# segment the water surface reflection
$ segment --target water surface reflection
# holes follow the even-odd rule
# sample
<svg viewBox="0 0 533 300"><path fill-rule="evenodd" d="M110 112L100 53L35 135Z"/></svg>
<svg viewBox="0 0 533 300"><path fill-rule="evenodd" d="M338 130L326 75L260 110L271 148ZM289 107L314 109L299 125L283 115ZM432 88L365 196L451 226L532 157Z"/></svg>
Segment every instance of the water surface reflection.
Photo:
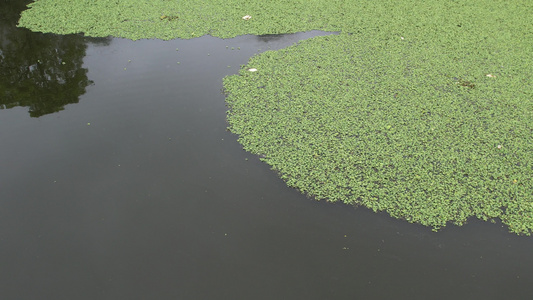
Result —
<svg viewBox="0 0 533 300"><path fill-rule="evenodd" d="M161 41L112 39L106 44L85 43L77 36L26 35L26 43L49 43L48 51L41 53L70 85L75 92L48 92L51 101L61 101L52 96L79 100L79 104L65 106L61 112L30 119L24 107L0 111L0 274L0 299L393 299L528 299L533 297L533 239L510 234L501 225L475 221L463 227L449 227L438 233L367 210L313 201L288 188L264 163L242 150L235 136L226 131L224 96L221 92L223 77L237 72L250 56L269 48L278 49L318 32L278 37L270 40L248 36L227 40L206 37L190 40ZM17 53L21 65L8 64L10 83L22 86L15 78L28 79L27 68L37 55ZM63 71L61 62L67 57L76 64ZM80 51L54 52L61 44ZM38 90L38 79L45 81L46 77L35 77L31 84ZM20 93L12 92L13 101L24 101L17 98Z"/></svg>
<svg viewBox="0 0 533 300"><path fill-rule="evenodd" d="M85 93L86 87L92 83L87 77L87 69L82 66L88 42L92 40L99 43L105 42L110 39L99 39L85 38L79 35L63 36L35 33L23 28L17 28L16 23L22 11L30 1L1 1L0 6L0 90L2 94L0 101L0 108L7 109L20 106L28 108L31 117L38 117L63 110L66 104L78 103L80 95Z"/></svg>

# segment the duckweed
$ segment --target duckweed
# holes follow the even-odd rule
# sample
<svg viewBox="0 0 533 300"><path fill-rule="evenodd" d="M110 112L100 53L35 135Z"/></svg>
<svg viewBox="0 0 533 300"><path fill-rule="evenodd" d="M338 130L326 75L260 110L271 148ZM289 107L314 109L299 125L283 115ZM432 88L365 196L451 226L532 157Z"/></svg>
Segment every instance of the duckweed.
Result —
<svg viewBox="0 0 533 300"><path fill-rule="evenodd" d="M530 235L533 229L533 87L531 78L533 55L533 3L528 0L507 1L501 0L426 1L410 0L333 0L257 1L253 0L169 1L157 0L89 1L37 0L22 16L19 25L38 31L64 34L82 32L91 36L113 36L131 38L189 38L208 34L224 38L245 34L275 34L314 30L339 31L339 35L313 38L279 51L269 51L255 56L237 74L223 79L227 97L229 129L236 134L245 149L261 157L291 186L316 199L364 206L376 211L384 211L395 217L439 229L450 223L462 225L471 217L493 221L499 217L514 233ZM254 16L248 20L241 19L246 15Z"/></svg>
<svg viewBox="0 0 533 300"><path fill-rule="evenodd" d="M313 38L283 50L266 52L252 58L239 74L225 78L224 85L229 93L227 98L229 129L236 134L246 150L261 156L291 186L314 198L366 206L375 211L385 211L392 216L438 229L450 222L462 226L471 215L484 220L501 219L513 232L530 235L533 225L533 88L529 76L532 70L527 61L533 59L532 51L509 57L510 45L495 46L491 40L474 47L479 40L463 45L448 49L438 39L439 32L428 41L429 32L403 40L394 36L375 39L379 32ZM496 81L486 76L488 72L499 74ZM253 73L246 70L252 66L259 71Z"/></svg>

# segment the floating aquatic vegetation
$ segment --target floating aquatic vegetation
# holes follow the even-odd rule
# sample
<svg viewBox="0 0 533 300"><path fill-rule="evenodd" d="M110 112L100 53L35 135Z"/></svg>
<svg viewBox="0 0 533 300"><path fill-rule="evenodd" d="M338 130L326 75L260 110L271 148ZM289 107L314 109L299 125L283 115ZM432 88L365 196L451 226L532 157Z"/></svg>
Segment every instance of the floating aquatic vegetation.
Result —
<svg viewBox="0 0 533 300"><path fill-rule="evenodd" d="M531 66L515 62L533 59L531 52L506 62L504 55L487 62L483 50L469 45L451 52L438 52L439 44L421 40L407 44L399 39L372 39L373 33L355 35L343 34L336 36L317 37L279 51L268 51L251 59L249 65L262 71L252 75L245 66L239 75L226 77L224 85L229 94L227 99L230 130L239 135L239 140L246 150L261 156L291 186L314 198L365 206L375 211L385 211L392 216L438 229L450 222L459 225L464 224L470 216L489 221L499 217L513 232L530 235L533 226L533 85L529 77ZM487 69L497 69L504 75L495 80L483 72ZM445 64L461 54L469 65Z"/></svg>
<svg viewBox="0 0 533 300"><path fill-rule="evenodd" d="M291 1L212 0L208 1L110 1L37 0L22 15L19 25L38 31L63 34L83 32L89 36L113 36L131 38L190 38L208 34L225 38L245 34L273 34L317 30L342 32L338 36L316 38L277 52L268 51L252 59L239 75L226 78L224 84L228 97L230 129L239 135L244 148L258 155L275 169L288 184L315 198L361 205L437 229L449 223L462 224L471 216L490 221L498 217L514 232L530 235L533 228L533 85L531 78L533 55L532 21L533 1L517 0L511 5L504 0L426 1L405 0L361 1L343 0ZM174 23L161 12L175 12Z"/></svg>

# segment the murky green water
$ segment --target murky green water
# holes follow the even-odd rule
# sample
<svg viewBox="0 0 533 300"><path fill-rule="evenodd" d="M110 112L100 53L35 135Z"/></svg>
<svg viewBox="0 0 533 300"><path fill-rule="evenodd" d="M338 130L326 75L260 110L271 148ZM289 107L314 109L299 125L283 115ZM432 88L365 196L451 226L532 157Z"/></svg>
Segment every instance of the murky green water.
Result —
<svg viewBox="0 0 533 300"><path fill-rule="evenodd" d="M118 39L87 39L80 36L44 35L13 27L25 1L0 2L0 107L0 149L0 299L454 299L528 299L533 297L533 238L510 235L502 225L474 221L462 227L451 226L439 232L360 209L314 201L287 187L265 164L241 149L236 136L226 131L224 96L221 92L223 76L233 74L254 54L271 48L278 49L320 33L262 37L246 36L228 40L206 37L184 41L133 41Z"/></svg>

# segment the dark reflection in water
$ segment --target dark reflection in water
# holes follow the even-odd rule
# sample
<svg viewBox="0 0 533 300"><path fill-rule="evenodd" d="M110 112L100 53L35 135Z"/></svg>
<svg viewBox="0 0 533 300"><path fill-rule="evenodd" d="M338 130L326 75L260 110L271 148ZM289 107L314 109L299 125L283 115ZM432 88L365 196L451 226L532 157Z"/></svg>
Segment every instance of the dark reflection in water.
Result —
<svg viewBox="0 0 533 300"><path fill-rule="evenodd" d="M38 117L63 110L65 105L73 103L78 103L80 95L84 94L87 86L92 83L87 77L87 69L82 67L88 40L81 35L68 36L34 33L26 29L15 27L21 13L31 1L0 1L0 81L0 108L7 109L20 106L29 108L30 117ZM97 43L108 43L108 39L98 39Z"/></svg>
<svg viewBox="0 0 533 300"><path fill-rule="evenodd" d="M274 41L280 40L287 37L287 35L281 34L270 34L268 35L261 35L254 37L259 41L261 41L266 43Z"/></svg>
<svg viewBox="0 0 533 300"><path fill-rule="evenodd" d="M364 209L313 201L290 189L260 159L243 151L235 136L226 131L224 96L221 92L223 76L234 74L251 56L268 48L277 49L286 47L298 40L325 33L312 32L277 37L269 41L251 36L225 40L207 37L184 41L143 40L134 42L121 39L86 44L78 64L87 70L83 77L95 82L78 95L80 104L66 106L61 113L29 119L25 107L0 111L0 295L0 299L92 300L141 299L312 299L533 299L533 238L515 236L500 224L473 221L463 227L450 226L438 233ZM28 35L26 43L47 42L69 45L83 44L78 36ZM48 57L38 58L54 62L61 57L51 50ZM14 78L25 78L27 64Z"/></svg>

